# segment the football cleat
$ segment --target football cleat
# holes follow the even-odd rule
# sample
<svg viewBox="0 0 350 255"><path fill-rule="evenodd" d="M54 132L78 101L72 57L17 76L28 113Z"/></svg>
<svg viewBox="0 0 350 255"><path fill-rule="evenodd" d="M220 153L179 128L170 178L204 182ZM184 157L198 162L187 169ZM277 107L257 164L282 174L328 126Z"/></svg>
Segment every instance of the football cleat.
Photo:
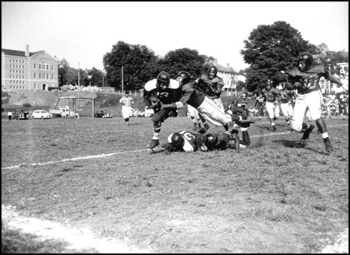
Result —
<svg viewBox="0 0 350 255"><path fill-rule="evenodd" d="M328 137L326 138L324 138L324 142L326 151L330 154L333 150L333 147Z"/></svg>
<svg viewBox="0 0 350 255"><path fill-rule="evenodd" d="M150 148L151 150L155 148L155 147L159 145L159 140L152 139L150 144L147 146L149 150Z"/></svg>
<svg viewBox="0 0 350 255"><path fill-rule="evenodd" d="M309 127L309 128L306 129L303 135L302 139L305 140L309 139L309 136L312 131L315 127L312 123Z"/></svg>

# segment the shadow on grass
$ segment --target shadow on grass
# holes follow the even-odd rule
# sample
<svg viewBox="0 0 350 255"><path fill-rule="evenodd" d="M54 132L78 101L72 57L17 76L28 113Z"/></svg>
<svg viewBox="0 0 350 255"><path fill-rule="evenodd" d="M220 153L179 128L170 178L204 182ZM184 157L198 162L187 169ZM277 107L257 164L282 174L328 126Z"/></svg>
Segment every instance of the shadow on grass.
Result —
<svg viewBox="0 0 350 255"><path fill-rule="evenodd" d="M325 151L320 151L320 150L308 147L307 146L308 142L304 143L299 141L281 140L276 140L272 142L281 145L285 147L292 148L303 148L316 153L323 155L328 155L330 154Z"/></svg>

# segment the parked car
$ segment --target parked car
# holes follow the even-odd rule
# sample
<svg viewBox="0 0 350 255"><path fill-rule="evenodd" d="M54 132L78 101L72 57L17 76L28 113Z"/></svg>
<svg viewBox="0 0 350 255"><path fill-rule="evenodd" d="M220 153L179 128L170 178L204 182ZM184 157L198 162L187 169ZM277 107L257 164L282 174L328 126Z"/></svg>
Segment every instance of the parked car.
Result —
<svg viewBox="0 0 350 255"><path fill-rule="evenodd" d="M74 117L74 116L79 119L79 115L78 113L74 113L74 111L64 110L62 113L62 117L68 118L70 115L70 117Z"/></svg>
<svg viewBox="0 0 350 255"><path fill-rule="evenodd" d="M34 110L31 116L32 119L50 119L54 116L52 114L45 110Z"/></svg>
<svg viewBox="0 0 350 255"><path fill-rule="evenodd" d="M64 117L69 114L67 113L66 113L69 109L69 107L67 106L62 106L64 107L58 106L54 106L49 109L49 111L52 115L53 114L54 117Z"/></svg>
<svg viewBox="0 0 350 255"><path fill-rule="evenodd" d="M95 116L95 118L111 118L112 116L112 114L104 110L100 110L102 111L96 111Z"/></svg>
<svg viewBox="0 0 350 255"><path fill-rule="evenodd" d="M27 110L21 109L16 109L13 113L12 119L21 120L25 120L29 118L29 112Z"/></svg>

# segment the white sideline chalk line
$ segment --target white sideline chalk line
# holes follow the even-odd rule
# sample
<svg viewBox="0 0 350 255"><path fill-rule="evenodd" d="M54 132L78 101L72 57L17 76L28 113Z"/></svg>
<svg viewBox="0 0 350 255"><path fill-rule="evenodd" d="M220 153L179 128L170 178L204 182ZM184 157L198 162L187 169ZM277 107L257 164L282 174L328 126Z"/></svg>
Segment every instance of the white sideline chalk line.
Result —
<svg viewBox="0 0 350 255"><path fill-rule="evenodd" d="M69 161L73 161L85 159L100 158L107 157L119 154L129 153L145 151L145 149L141 149L143 150L129 151L125 151L112 153L106 154L95 155L91 156L79 157L68 159L64 159L56 161L52 161L40 163L23 164L7 167L2 167L2 169L10 169L19 168L23 166L41 166L51 164L59 163Z"/></svg>
<svg viewBox="0 0 350 255"><path fill-rule="evenodd" d="M99 158L107 157L120 154L129 153L142 152L148 150L146 149L140 149L142 150L130 151L125 151L112 153L106 154L95 155L82 157L78 157L69 159L64 159L57 161L52 161L40 163L23 164L19 165L11 166L7 167L3 167L0 169L14 169L19 168L23 166L41 166L51 164L59 163L69 161L73 161L86 159ZM264 137L271 136L287 134L294 133L298 134L297 132L291 131L287 131L289 132L273 133L261 135L257 135L249 136L252 138ZM344 125L327 126L330 127L334 127L349 126L346 124L342 124Z"/></svg>

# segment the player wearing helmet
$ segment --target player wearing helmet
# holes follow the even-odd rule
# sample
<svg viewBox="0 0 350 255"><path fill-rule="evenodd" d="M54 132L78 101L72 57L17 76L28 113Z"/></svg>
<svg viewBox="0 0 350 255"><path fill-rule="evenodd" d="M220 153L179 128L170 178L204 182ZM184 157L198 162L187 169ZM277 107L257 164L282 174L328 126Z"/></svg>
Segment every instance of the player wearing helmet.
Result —
<svg viewBox="0 0 350 255"><path fill-rule="evenodd" d="M153 79L147 82L144 87L144 102L146 107L150 107L154 110L154 114L151 119L153 121L153 125L154 133L151 142L147 148L152 149L159 145L159 136L161 129L162 124L169 116L173 116L177 115L176 109L162 109L159 103L152 103L152 99L154 95L159 98L159 102L163 104L170 104L174 102L178 101L181 95L181 90L178 81L170 78L170 74L164 71L163 71L158 74L157 79Z"/></svg>
<svg viewBox="0 0 350 255"><path fill-rule="evenodd" d="M267 80L267 82L266 86L262 91L262 92L265 96L266 100L266 110L268 114L268 118L271 124L272 131L276 131L275 122L278 118L280 114L280 110L279 105L277 100L279 95L279 90L274 87L271 80Z"/></svg>
<svg viewBox="0 0 350 255"><path fill-rule="evenodd" d="M294 91L291 90L287 90L286 85L285 83L282 83L282 90L280 90L280 107L284 116L287 124L288 125L290 124L290 120L292 116L293 112L292 101L294 97Z"/></svg>
<svg viewBox="0 0 350 255"><path fill-rule="evenodd" d="M164 151L165 154L168 155L172 152L176 151L187 152L192 152L200 150L203 151L207 151L207 148L205 144L205 137L203 134L186 131L182 131L180 132L176 132L169 135L167 141L163 146L165 150Z"/></svg>
<svg viewBox="0 0 350 255"><path fill-rule="evenodd" d="M231 147L230 141L233 141L234 146L232 147L235 148L238 152L240 151L236 149L239 148L245 148L244 141L240 141L237 147L237 142L236 138L233 134L221 133L213 134L215 133L209 133L207 134L206 135L205 144L208 150L208 151L217 150L224 150Z"/></svg>
<svg viewBox="0 0 350 255"><path fill-rule="evenodd" d="M325 121L322 116L321 104L322 100L322 95L319 83L320 79L323 77L331 82L342 86L342 82L330 74L327 66L323 64L322 58L318 55L312 55L306 52L300 54L297 62L297 66L288 71L289 79L293 84L292 88L296 88L297 92L293 115L291 122L291 126L295 131L304 133L301 142L306 142L309 138L309 136L315 126L311 124L306 124L304 121L305 114L309 121L315 121L319 132L322 136L325 146L326 151L330 154L333 150L333 147L330 141Z"/></svg>
<svg viewBox="0 0 350 255"><path fill-rule="evenodd" d="M218 71L216 66L212 65L208 69L206 74L202 74L199 79L196 80L195 85L199 87L206 95L207 96L215 101L219 107L220 109L224 111L224 107L222 101L220 97L222 92L222 88L224 87L224 82L222 78L217 76Z"/></svg>
<svg viewBox="0 0 350 255"><path fill-rule="evenodd" d="M235 138L236 144L236 149L238 152L240 147L245 147L250 146L250 136L248 131L248 127L249 129L251 123L254 123L254 121L242 122L244 123L235 121L234 123L233 130L233 134L236 134L237 137ZM234 98L232 102L228 107L226 110L227 113L232 115L235 116L241 116L245 121L247 118L249 113L248 109L244 108L240 105L239 106L238 99ZM242 141L239 140L238 133L238 127L241 131L242 135Z"/></svg>
<svg viewBox="0 0 350 255"><path fill-rule="evenodd" d="M174 109L181 109L186 103L192 106L197 109L200 114L207 120L216 126L224 126L225 130L230 133L232 130L229 129L233 126L233 120L242 121L242 117L238 116L231 116L220 109L215 102L204 94L204 92L199 90L195 88L193 82L190 81L190 74L184 71L179 71L177 78L181 88L182 94L181 98L175 103L161 105L163 109L171 108Z"/></svg>

